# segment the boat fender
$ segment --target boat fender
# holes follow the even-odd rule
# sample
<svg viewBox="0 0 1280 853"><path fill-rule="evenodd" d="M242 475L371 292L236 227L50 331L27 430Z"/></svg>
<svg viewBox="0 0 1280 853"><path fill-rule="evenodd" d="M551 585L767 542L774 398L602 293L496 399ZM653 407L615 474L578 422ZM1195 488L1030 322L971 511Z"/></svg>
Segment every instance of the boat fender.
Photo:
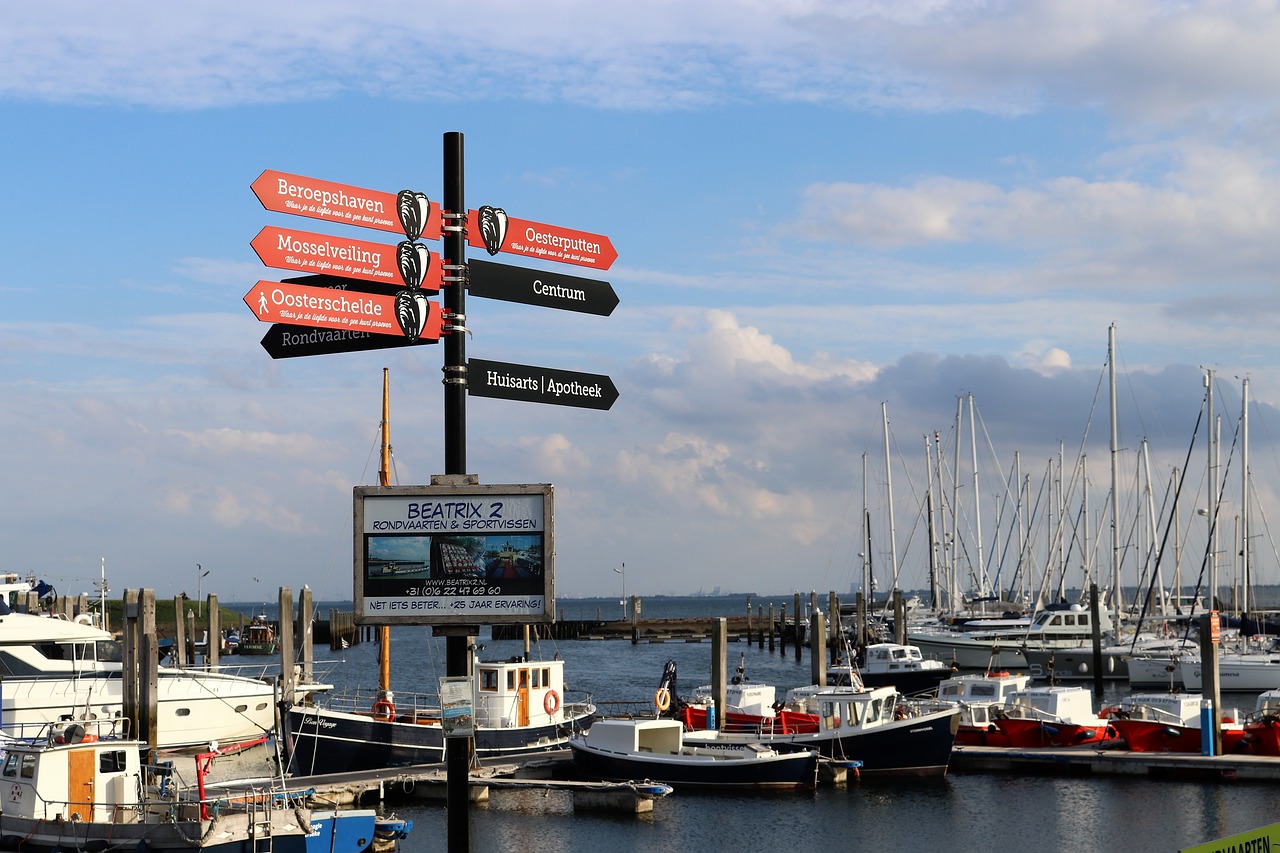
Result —
<svg viewBox="0 0 1280 853"><path fill-rule="evenodd" d="M671 698L670 691L665 687L660 687L655 691L654 698L654 704L658 711L663 712L667 711L670 707Z"/></svg>
<svg viewBox="0 0 1280 853"><path fill-rule="evenodd" d="M547 691L544 697L544 709L548 715L553 715L561 709L561 700L557 691L553 689Z"/></svg>
<svg viewBox="0 0 1280 853"><path fill-rule="evenodd" d="M372 710L372 718L377 721L389 722L394 720L396 713L394 704L389 700L385 698L380 698L373 703Z"/></svg>
<svg viewBox="0 0 1280 853"><path fill-rule="evenodd" d="M81 613L76 616L73 621L78 624L91 626L93 623L93 617L87 613Z"/></svg>

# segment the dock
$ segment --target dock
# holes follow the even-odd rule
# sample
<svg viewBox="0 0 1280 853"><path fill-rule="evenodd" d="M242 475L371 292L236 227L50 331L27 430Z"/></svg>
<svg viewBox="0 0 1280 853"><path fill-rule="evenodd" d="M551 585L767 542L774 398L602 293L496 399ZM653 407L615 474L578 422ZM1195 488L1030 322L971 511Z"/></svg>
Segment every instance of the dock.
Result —
<svg viewBox="0 0 1280 853"><path fill-rule="evenodd" d="M1092 749L1085 747L1025 750L998 747L954 746L948 770L958 773L1000 773L1077 776L1103 775L1190 779L1206 781L1249 781L1280 782L1280 759L1266 756L1238 755L1207 756L1185 753L1134 752L1124 749Z"/></svg>

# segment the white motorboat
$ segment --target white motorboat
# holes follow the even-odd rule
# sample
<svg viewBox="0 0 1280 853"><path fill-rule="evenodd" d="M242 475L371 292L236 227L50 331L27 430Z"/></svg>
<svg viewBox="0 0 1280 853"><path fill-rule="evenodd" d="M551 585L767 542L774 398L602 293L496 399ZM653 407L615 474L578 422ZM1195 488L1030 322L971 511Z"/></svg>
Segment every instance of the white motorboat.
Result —
<svg viewBox="0 0 1280 853"><path fill-rule="evenodd" d="M17 737L27 736L51 723L106 721L123 717L122 648L110 633L81 621L13 612L0 601L0 679L4 683L0 703L0 732ZM259 678L220 672L161 667L158 671L158 748L169 748L248 739L272 730L274 724L275 680L263 670Z"/></svg>
<svg viewBox="0 0 1280 853"><path fill-rule="evenodd" d="M759 744L727 740L715 732L701 732L696 740L686 736L683 724L675 719L617 720L596 721L584 736L576 736L569 741L577 774L585 778L618 781L649 779L660 781L680 789L687 787L718 789L811 789L816 787L818 754L811 750L783 752Z"/></svg>
<svg viewBox="0 0 1280 853"><path fill-rule="evenodd" d="M963 630L939 627L908 630L907 642L919 647L925 656L953 664L962 669L1025 669L1029 667L1022 648L1041 649L1075 648L1092 641L1093 626L1089 609L1085 606L1078 604L1063 608L1045 609L1038 612L1029 624L1021 620L978 620L965 623ZM1111 629L1111 619L1103 609L1099 614L1099 630L1106 632Z"/></svg>

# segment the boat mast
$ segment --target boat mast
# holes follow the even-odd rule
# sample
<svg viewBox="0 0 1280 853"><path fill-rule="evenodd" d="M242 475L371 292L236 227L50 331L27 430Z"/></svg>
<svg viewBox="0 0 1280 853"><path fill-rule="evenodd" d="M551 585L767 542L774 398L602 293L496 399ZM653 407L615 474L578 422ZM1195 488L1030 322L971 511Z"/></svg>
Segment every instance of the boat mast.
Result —
<svg viewBox="0 0 1280 853"><path fill-rule="evenodd" d="M952 476L953 492L953 499L951 507L952 517L952 530L950 567L952 590L958 589L958 583L957 570L958 566L959 514L959 481L960 437L963 397L958 395L955 428L956 441L953 450L954 459Z"/></svg>
<svg viewBox="0 0 1280 853"><path fill-rule="evenodd" d="M1117 392L1115 350L1115 323L1109 326L1108 337L1109 392L1110 404L1110 443L1111 465L1110 500L1112 543L1111 575L1113 618L1113 625L1118 629L1120 622L1120 615L1123 604L1120 583L1120 535L1118 525L1117 496L1118 470L1118 439Z"/></svg>
<svg viewBox="0 0 1280 853"><path fill-rule="evenodd" d="M986 593L990 587L986 573L984 559L980 505L979 474L977 460L975 420L975 406L971 391L968 395L969 409L969 420L971 443L971 453L974 501L975 527L976 546L978 563L977 572L981 589Z"/></svg>
<svg viewBox="0 0 1280 853"><path fill-rule="evenodd" d="M887 414L887 403L882 401L882 416L884 436L886 471L886 479L888 506L890 562L892 583L891 590L898 587L898 579L899 570L897 558L896 539L892 485L888 419Z"/></svg>
<svg viewBox="0 0 1280 853"><path fill-rule="evenodd" d="M1251 612L1250 603L1249 554L1249 443L1247 414L1249 401L1249 380L1247 376L1242 381L1242 410L1241 414L1242 482L1240 544L1241 566L1240 576L1242 585L1242 613L1247 614Z"/></svg>
<svg viewBox="0 0 1280 853"><path fill-rule="evenodd" d="M925 433L924 440L926 455L927 486L926 499L927 527L929 546L929 558L930 608L936 610L939 606L939 596L937 574L938 567L937 552L937 541L934 517L934 493L933 462L929 436Z"/></svg>
<svg viewBox="0 0 1280 853"><path fill-rule="evenodd" d="M872 558L870 517L867 502L867 458L868 454L864 451L862 455L862 550L860 555L862 559L862 587L869 608L874 608L874 583Z"/></svg>
<svg viewBox="0 0 1280 853"><path fill-rule="evenodd" d="M1208 491L1208 505L1205 512L1208 528L1210 558L1209 577L1209 596L1208 609L1212 611L1217 609L1218 584L1218 562L1216 512L1218 503L1217 462L1218 425L1215 416L1213 396L1214 374L1213 369L1206 369L1205 377L1208 432L1208 464L1210 487Z"/></svg>
<svg viewBox="0 0 1280 853"><path fill-rule="evenodd" d="M379 484L385 488L391 485L390 465L391 449L389 430L389 369L384 367L382 403L381 438L382 439L379 475ZM391 701L390 678L390 660L389 649L390 625L380 625L379 629L379 699Z"/></svg>

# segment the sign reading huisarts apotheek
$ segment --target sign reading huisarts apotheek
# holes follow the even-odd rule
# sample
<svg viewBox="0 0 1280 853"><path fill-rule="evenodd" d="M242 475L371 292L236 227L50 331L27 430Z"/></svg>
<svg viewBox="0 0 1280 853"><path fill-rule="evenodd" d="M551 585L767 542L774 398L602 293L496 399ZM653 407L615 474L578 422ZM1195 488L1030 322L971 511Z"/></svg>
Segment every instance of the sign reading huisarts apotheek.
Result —
<svg viewBox="0 0 1280 853"><path fill-rule="evenodd" d="M552 487L546 484L361 487L354 488L354 515L355 619L362 624L482 624L552 622L554 618Z"/></svg>

